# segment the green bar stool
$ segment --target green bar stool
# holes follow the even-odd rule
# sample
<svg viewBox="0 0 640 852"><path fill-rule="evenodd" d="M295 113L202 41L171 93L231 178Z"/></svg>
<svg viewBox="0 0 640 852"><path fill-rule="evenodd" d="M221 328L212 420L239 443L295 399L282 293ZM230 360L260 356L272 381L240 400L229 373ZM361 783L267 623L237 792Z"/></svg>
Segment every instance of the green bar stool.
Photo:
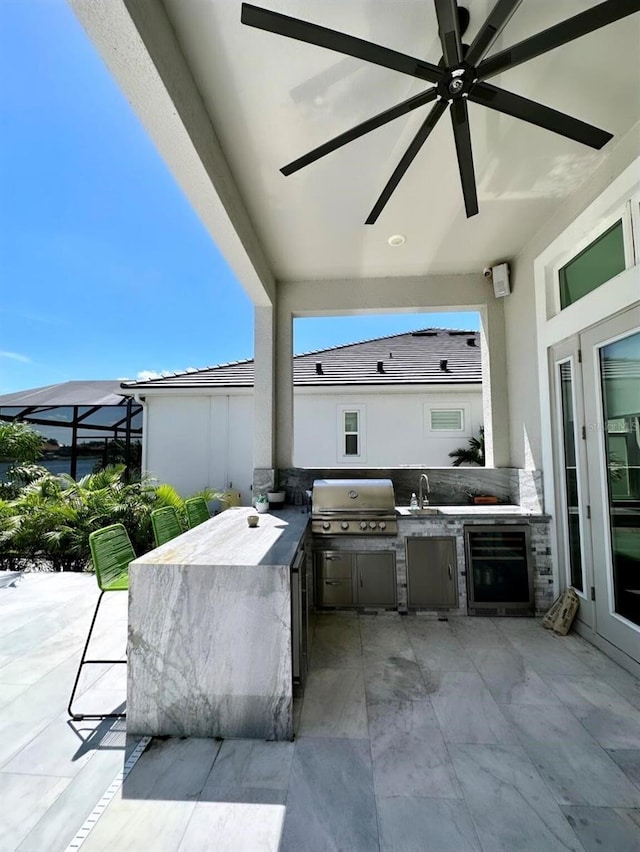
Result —
<svg viewBox="0 0 640 852"><path fill-rule="evenodd" d="M85 659L101 602L106 592L128 591L128 571L130 563L136 556L125 528L122 524L114 524L93 532L88 538L97 582L101 592L95 609L68 705L68 714L74 720L112 718L124 718L127 713L78 714L73 711L72 706L83 666L90 664L126 664L126 660L102 659Z"/></svg>
<svg viewBox="0 0 640 852"><path fill-rule="evenodd" d="M168 506L153 510L151 513L151 520L154 536L156 546L159 546L182 534L183 529L175 508Z"/></svg>
<svg viewBox="0 0 640 852"><path fill-rule="evenodd" d="M194 497L185 500L185 507L188 523L190 529L202 523L210 518L210 514L204 497Z"/></svg>

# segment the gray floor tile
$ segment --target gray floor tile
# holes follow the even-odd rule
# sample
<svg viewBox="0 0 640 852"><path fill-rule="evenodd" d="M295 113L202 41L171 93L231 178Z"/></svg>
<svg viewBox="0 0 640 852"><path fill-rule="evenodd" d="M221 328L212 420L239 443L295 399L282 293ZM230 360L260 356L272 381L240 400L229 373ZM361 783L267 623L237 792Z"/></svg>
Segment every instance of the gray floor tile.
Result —
<svg viewBox="0 0 640 852"><path fill-rule="evenodd" d="M69 779L37 775L28 775L0 772L0 849L7 852L14 850L37 824L64 791L69 783Z"/></svg>
<svg viewBox="0 0 640 852"><path fill-rule="evenodd" d="M520 746L472 745L453 745L448 746L453 763L483 848L495 852L513 852L514 848L521 852L567 852L583 852L580 845L545 783Z"/></svg>
<svg viewBox="0 0 640 852"><path fill-rule="evenodd" d="M65 850L107 789L122 769L125 757L124 749L117 748L95 754L92 759L68 785L20 845L16 852L61 852Z"/></svg>
<svg viewBox="0 0 640 852"><path fill-rule="evenodd" d="M321 614L316 620L313 636L311 660L311 667L315 669L330 668L350 668L362 666L362 655L359 623L357 618L337 618L333 615Z"/></svg>
<svg viewBox="0 0 640 852"><path fill-rule="evenodd" d="M246 787L279 789L288 790L294 746L293 742L268 742L257 740L238 740L224 740L221 746L200 798L207 798L207 790L210 786L221 787Z"/></svg>
<svg viewBox="0 0 640 852"><path fill-rule="evenodd" d="M375 852L378 848L378 836L369 743L364 740L303 738L296 742L283 836L280 852L336 852L343 849L352 852Z"/></svg>
<svg viewBox="0 0 640 852"><path fill-rule="evenodd" d="M615 749L613 750L606 750L608 754L623 771L631 781L633 781L640 790L640 750L623 750Z"/></svg>
<svg viewBox="0 0 640 852"><path fill-rule="evenodd" d="M451 617L448 622L454 635L463 646L469 651L478 647L490 648L492 647L501 648L505 647L505 636L495 625L490 618L482 617L471 617L462 616L458 617Z"/></svg>
<svg viewBox="0 0 640 852"><path fill-rule="evenodd" d="M457 639L448 622L430 621L418 619L411 619L406 622L406 630L417 661L422 668L440 671L475 671L474 663L461 643Z"/></svg>
<svg viewBox="0 0 640 852"><path fill-rule="evenodd" d="M557 704L561 703L560 699L544 680L527 663L522 656L509 646L505 648L477 649L470 651L477 669L497 703L542 704L552 703Z"/></svg>
<svg viewBox="0 0 640 852"><path fill-rule="evenodd" d="M424 797L461 798L461 792L430 701L416 701L376 702L369 704L368 711L375 789L377 797L410 796Z"/></svg>
<svg viewBox="0 0 640 852"><path fill-rule="evenodd" d="M510 643L523 657L528 665L541 676L550 675L587 676L591 673L587 665L583 663L577 654L573 653L567 645L564 637L543 628L534 633L510 633L508 639Z"/></svg>
<svg viewBox="0 0 640 852"><path fill-rule="evenodd" d="M520 740L531 760L547 783L559 803L565 805L590 805L608 807L640 807L640 790L632 784L622 771L566 707L555 705L538 706L530 705L503 705L503 709L516 729Z"/></svg>
<svg viewBox="0 0 640 852"><path fill-rule="evenodd" d="M212 739L189 738L185 739L171 738L169 739L154 739L139 759L124 782L118 797L124 800L180 800L187 801L197 799L206 783L220 747L220 741Z"/></svg>
<svg viewBox="0 0 640 852"><path fill-rule="evenodd" d="M636 852L640 847L640 811L608 808L580 807L562 807L569 823L581 841L586 852Z"/></svg>
<svg viewBox="0 0 640 852"><path fill-rule="evenodd" d="M384 659L391 658L405 658L415 662L415 656L405 626L405 620L397 614L372 616L362 615L359 620L363 657L368 658L380 657Z"/></svg>
<svg viewBox="0 0 640 852"><path fill-rule="evenodd" d="M126 800L114 799L108 806L87 837L82 846L82 852L144 852L176 852L183 837L196 806L196 801Z"/></svg>
<svg viewBox="0 0 640 852"><path fill-rule="evenodd" d="M454 673L442 673L438 691L430 694L430 698L446 743L517 743L517 738L508 721L490 693L479 674L468 672Z"/></svg>
<svg viewBox="0 0 640 852"><path fill-rule="evenodd" d="M315 736L364 738L368 737L364 679L361 668L355 669L324 669L311 671L306 686L299 728L299 736Z"/></svg>
<svg viewBox="0 0 640 852"><path fill-rule="evenodd" d="M420 667L417 663L404 657L377 657L366 654L364 660L364 679L367 702L397 700L422 700L428 697L426 688Z"/></svg>
<svg viewBox="0 0 640 852"><path fill-rule="evenodd" d="M602 747L609 749L640 749L640 711L623 697L610 685L595 677L554 677L546 676L546 681L558 696L571 710Z"/></svg>
<svg viewBox="0 0 640 852"><path fill-rule="evenodd" d="M404 797L377 799L380 828L380 852L464 852L482 852L476 835L470 815L464 802L456 800Z"/></svg>
<svg viewBox="0 0 640 852"><path fill-rule="evenodd" d="M211 852L217 850L227 852L278 852L284 819L285 809L284 804L277 804L234 801L230 802L199 802L194 810L176 852Z"/></svg>

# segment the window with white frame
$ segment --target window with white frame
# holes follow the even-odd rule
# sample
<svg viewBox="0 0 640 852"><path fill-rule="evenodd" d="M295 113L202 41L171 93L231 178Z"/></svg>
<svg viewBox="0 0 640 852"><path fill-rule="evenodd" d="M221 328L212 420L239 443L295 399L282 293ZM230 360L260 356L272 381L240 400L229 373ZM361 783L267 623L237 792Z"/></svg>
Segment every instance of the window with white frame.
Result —
<svg viewBox="0 0 640 852"><path fill-rule="evenodd" d="M465 427L464 422L464 409L460 408L430 408L429 413L429 428L431 431L463 432Z"/></svg>
<svg viewBox="0 0 640 852"><path fill-rule="evenodd" d="M617 221L558 270L560 293L560 308L564 309L625 270L625 251L623 227L623 219Z"/></svg>
<svg viewBox="0 0 640 852"><path fill-rule="evenodd" d="M347 458L361 456L361 413L359 409L347 409L345 408L341 410L341 456Z"/></svg>

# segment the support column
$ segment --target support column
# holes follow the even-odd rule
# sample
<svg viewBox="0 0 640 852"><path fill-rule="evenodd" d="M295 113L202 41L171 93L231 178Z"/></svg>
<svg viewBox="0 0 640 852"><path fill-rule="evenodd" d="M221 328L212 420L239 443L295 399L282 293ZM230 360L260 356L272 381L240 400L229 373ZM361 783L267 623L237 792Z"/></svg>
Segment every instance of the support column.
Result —
<svg viewBox="0 0 640 852"><path fill-rule="evenodd" d="M504 308L502 301L495 299L480 310L481 324L482 370L483 419L485 434L485 463L487 467L510 467L510 437L508 411L508 396Z"/></svg>
<svg viewBox="0 0 640 852"><path fill-rule="evenodd" d="M290 309L283 305L281 298L278 303L276 343L276 424L275 459L276 467L284 470L293 466L294 439L294 413L293 409L294 399L293 374L293 315Z"/></svg>
<svg viewBox="0 0 640 852"><path fill-rule="evenodd" d="M270 306L255 306L254 311L254 384L253 491L254 495L272 489L274 480L275 454L275 417L276 395L275 352L276 326L274 308Z"/></svg>

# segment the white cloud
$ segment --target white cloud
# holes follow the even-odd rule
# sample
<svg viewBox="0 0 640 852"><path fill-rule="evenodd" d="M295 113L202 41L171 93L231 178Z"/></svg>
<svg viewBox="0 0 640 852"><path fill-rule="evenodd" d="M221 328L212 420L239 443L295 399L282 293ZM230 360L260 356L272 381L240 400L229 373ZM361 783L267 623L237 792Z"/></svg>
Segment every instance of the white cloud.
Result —
<svg viewBox="0 0 640 852"><path fill-rule="evenodd" d="M0 357L6 358L20 362L25 363L31 363L31 358L22 354L13 352L0 350Z"/></svg>
<svg viewBox="0 0 640 852"><path fill-rule="evenodd" d="M166 374L153 370L141 370L136 375L136 380L141 381L160 378Z"/></svg>

